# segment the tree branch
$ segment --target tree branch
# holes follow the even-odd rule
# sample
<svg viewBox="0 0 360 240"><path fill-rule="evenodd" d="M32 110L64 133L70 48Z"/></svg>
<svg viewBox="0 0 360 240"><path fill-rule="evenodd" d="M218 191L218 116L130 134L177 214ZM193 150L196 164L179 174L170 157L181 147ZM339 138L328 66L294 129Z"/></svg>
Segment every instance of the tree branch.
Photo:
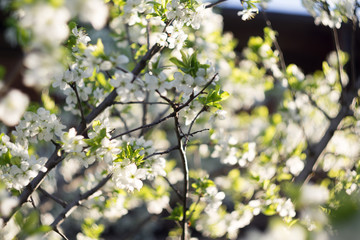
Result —
<svg viewBox="0 0 360 240"><path fill-rule="evenodd" d="M58 216L53 222L50 226L55 230L58 226L60 224L79 206L80 206L82 202L86 200L97 191L103 187L108 181L112 176L112 174L108 174L107 176L100 181L97 185L80 196L72 202L68 204L65 208Z"/></svg>
<svg viewBox="0 0 360 240"><path fill-rule="evenodd" d="M46 176L57 164L61 162L64 158L63 153L58 157L58 147L53 153L44 166L47 168L47 172L39 172L37 176L24 188L22 192L18 198L18 205L12 210L10 215L6 217L2 217L4 226L8 222L13 215L24 203L28 201L29 196L38 188ZM117 95L116 89L114 89L103 101L101 104L94 109L92 111L85 119L85 124L80 124L76 129L78 134L82 134L87 127L98 115L104 111L107 107L112 105ZM135 67L132 72L134 76L132 81L136 80L136 76L146 67L146 64L151 58L153 56L162 49L159 44L155 44L142 58L138 64Z"/></svg>
<svg viewBox="0 0 360 240"><path fill-rule="evenodd" d="M183 203L184 199L182 194L181 196L181 193L175 188L173 184L171 184L167 177L163 176L163 177L166 181L176 194Z"/></svg>
<svg viewBox="0 0 360 240"><path fill-rule="evenodd" d="M80 125L84 125L83 127L87 126L86 125L84 113L82 106L81 100L79 95L78 92L76 84L76 82L72 82L74 83L69 84L71 88L72 88L75 93L77 99L78 107L80 111L81 116L81 120Z"/></svg>
<svg viewBox="0 0 360 240"><path fill-rule="evenodd" d="M225 0L219 0L213 3L211 3L205 6L205 8L211 8L221 3L227 1Z"/></svg>
<svg viewBox="0 0 360 240"><path fill-rule="evenodd" d="M160 119L156 120L151 123L132 129L117 135L111 138L112 139L114 139L133 132L136 131L140 130L144 128L149 128L154 126L160 123L173 117L175 117L176 113L178 112L187 106L196 98L201 94L202 94L207 87L214 81L218 74L216 73L210 81L205 85L201 91L194 95L194 94L191 95L187 102L186 102L178 107L177 107L169 100L172 103L170 103L174 109L174 112Z"/></svg>
<svg viewBox="0 0 360 240"><path fill-rule="evenodd" d="M189 141L190 140L186 137L191 135L191 130L193 126L193 125L202 112L206 111L207 107L205 106L202 107L202 108L197 114L192 121L189 127L188 131L186 135L183 135L185 138L184 146L188 146L187 145Z"/></svg>
<svg viewBox="0 0 360 240"><path fill-rule="evenodd" d="M187 232L187 221L186 217L187 207L187 200L189 185L189 175L188 164L186 155L185 148L182 141L181 134L180 125L178 117L178 112L177 112L175 117L174 118L176 134L178 143L181 161L183 166L184 177L183 196L182 194L183 202L183 218L181 223L182 227L182 235L180 239L185 240Z"/></svg>
<svg viewBox="0 0 360 240"><path fill-rule="evenodd" d="M53 200L57 203L61 205L61 206L65 208L67 206L67 202L55 196L50 194L42 188L40 187L36 190L38 190L44 195L49 198Z"/></svg>
<svg viewBox="0 0 360 240"><path fill-rule="evenodd" d="M344 103L341 107L336 117L331 119L330 124L322 138L318 142L314 144L308 145L307 149L303 152L307 154L306 163L302 171L294 180L295 183L301 184L307 181L309 176L314 170L316 168L316 164L321 154L324 150L338 128L340 123L345 117L350 115L350 106L352 102L353 98L357 96L357 89L352 90L354 91L347 92L347 90L344 94Z"/></svg>

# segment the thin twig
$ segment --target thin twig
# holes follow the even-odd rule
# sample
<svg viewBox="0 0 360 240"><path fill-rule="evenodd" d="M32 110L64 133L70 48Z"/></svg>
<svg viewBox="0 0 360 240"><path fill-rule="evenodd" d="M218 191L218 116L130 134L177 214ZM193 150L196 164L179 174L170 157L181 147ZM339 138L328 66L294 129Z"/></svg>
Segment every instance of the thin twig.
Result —
<svg viewBox="0 0 360 240"><path fill-rule="evenodd" d="M355 86L356 78L356 66L355 62L356 44L356 36L357 22L357 18L356 13L357 9L355 6L354 11L354 15L352 21L352 27L351 46L351 56L350 60L351 70L351 79L348 85L348 87L350 87Z"/></svg>
<svg viewBox="0 0 360 240"><path fill-rule="evenodd" d="M337 59L337 69L339 77L340 87L341 85L341 91L344 88L344 84L343 79L344 79L342 75L342 71L343 67L341 61L340 52L341 52L339 39L337 30L334 26L332 29L332 31L334 39L335 46ZM344 93L343 92L343 91L340 92Z"/></svg>
<svg viewBox="0 0 360 240"><path fill-rule="evenodd" d="M187 139L187 136L191 136L191 131L193 126L195 122L202 112L206 111L207 107L208 106L203 106L201 110L199 111L191 122L190 127L189 125L188 131L186 135L184 135L185 137L184 146L187 146L189 139L188 137Z"/></svg>
<svg viewBox="0 0 360 240"><path fill-rule="evenodd" d="M34 201L32 196L30 196L30 200L29 201L34 209L36 210L37 208Z"/></svg>
<svg viewBox="0 0 360 240"><path fill-rule="evenodd" d="M125 73L128 73L129 71L121 67L117 66L115 68Z"/></svg>
<svg viewBox="0 0 360 240"><path fill-rule="evenodd" d="M176 145L177 146L174 146L170 148L167 150L160 152L155 152L145 157L144 160L145 160L156 155L160 155L167 154L173 151L178 149L180 147Z"/></svg>
<svg viewBox="0 0 360 240"><path fill-rule="evenodd" d="M127 131L112 137L110 140L123 136L136 131L140 130L144 128L149 128L154 126L158 124L175 116L175 112L174 112L158 120L152 122L152 123L141 126Z"/></svg>
<svg viewBox="0 0 360 240"><path fill-rule="evenodd" d="M28 199L31 194L38 188L45 178L50 171L62 161L65 157L63 153L58 155L59 148L56 148L52 155L45 164L47 171L45 172L40 171L36 177L26 186L22 190L21 194L18 198L18 202L17 206L12 209L10 214L6 217L2 217L3 221L3 225L6 225L9 220L15 213ZM87 124L89 124L100 114L108 107L112 105L117 95L116 89L114 89L104 100L85 117L85 124L79 124L76 129L78 134L84 134L84 132L87 128ZM141 59L139 63L135 66L132 72L134 76L132 81L134 81L139 73L145 68L147 63L156 53L160 52L164 48L159 45L155 44ZM168 23L171 24L173 20Z"/></svg>
<svg viewBox="0 0 360 240"><path fill-rule="evenodd" d="M130 50L131 55L133 60L135 60L135 54L134 49L130 46L132 46L132 42L130 36L129 25L127 24L125 24L125 29L127 37L126 39L127 39Z"/></svg>
<svg viewBox="0 0 360 240"><path fill-rule="evenodd" d="M211 8L221 3L227 1L225 0L219 0L215 2L207 5L207 6L204 7L206 8Z"/></svg>
<svg viewBox="0 0 360 240"><path fill-rule="evenodd" d="M125 130L128 131L129 131L129 128L127 124L125 119L123 117L121 113L119 111L118 115L120 119L124 125ZM131 134L128 135L131 136Z"/></svg>
<svg viewBox="0 0 360 240"><path fill-rule="evenodd" d="M335 132L338 128L341 121L347 116L349 112L348 109L351 102L344 105L342 106L337 115L337 116L330 121L330 124L322 138L321 137L320 141L315 144L309 145L305 151L307 155L306 163L303 170L302 171L293 181L299 184L303 184L308 178L311 173L312 173L321 154L324 150L329 142L332 138Z"/></svg>
<svg viewBox="0 0 360 240"><path fill-rule="evenodd" d="M191 136L192 137L196 134L206 131L207 131L211 130L207 128L199 130L192 132L188 133L184 135L182 135L182 137L187 136ZM183 145L188 146L190 145L188 144L184 145L186 144Z"/></svg>
<svg viewBox="0 0 360 240"><path fill-rule="evenodd" d="M181 134L181 125L180 127L178 112L176 112L176 116L174 117L175 129L178 143L180 156L183 167L184 180L183 193L183 218L181 223L182 227L182 235L180 239L185 240L187 231L187 220L186 216L187 208L187 198L189 187L189 174L188 163L186 155L185 148L182 141Z"/></svg>
<svg viewBox="0 0 360 240"><path fill-rule="evenodd" d="M115 105L116 104L123 105L138 104L142 104L153 105L157 104L162 105L168 105L168 103L164 102L157 102L141 101L134 101L124 102L120 102L114 101L113 105L114 104Z"/></svg>
<svg viewBox="0 0 360 240"><path fill-rule="evenodd" d="M300 91L304 94L307 95L308 99L309 98L310 103L324 115L327 119L327 120L331 120L332 119L327 113L324 109L321 108L311 96L311 95L304 91Z"/></svg>
<svg viewBox="0 0 360 240"><path fill-rule="evenodd" d="M146 116L148 111L148 105L145 103L143 103L142 106L142 125L146 125L147 124L147 120ZM140 134L139 132L139 137L143 135L145 133L145 129L141 129ZM149 98L149 92L146 92L145 102L147 102Z"/></svg>
<svg viewBox="0 0 360 240"><path fill-rule="evenodd" d="M83 194L81 195L72 202L68 204L65 208L58 216L53 222L50 226L54 229L56 229L58 225L62 223L78 206L80 206L83 201L86 200L92 195L104 186L112 176L112 174L109 174L104 178L94 187Z"/></svg>
<svg viewBox="0 0 360 240"><path fill-rule="evenodd" d="M38 190L44 195L49 198L53 200L57 203L61 205L61 206L65 208L66 207L68 203L65 201L55 196L50 194L42 188L40 187L36 190Z"/></svg>
<svg viewBox="0 0 360 240"><path fill-rule="evenodd" d="M58 230L58 228L54 228L53 230L57 233L65 240L69 240L65 235Z"/></svg>
<svg viewBox="0 0 360 240"><path fill-rule="evenodd" d="M184 199L180 192L175 188L176 187L172 185L174 184L171 184L168 178L164 176L163 177L167 182L169 185L173 190L182 202L184 201Z"/></svg>
<svg viewBox="0 0 360 240"><path fill-rule="evenodd" d="M77 89L76 82L72 82L74 83L69 84L71 88L72 88L76 95L78 107L80 111L81 117L81 121L80 125L82 125L86 126L86 123L84 113L82 106L82 103Z"/></svg>
<svg viewBox="0 0 360 240"><path fill-rule="evenodd" d="M149 128L154 126L160 123L173 117L175 117L176 113L178 112L187 106L196 98L201 94L202 94L207 87L215 80L218 74L216 73L212 79L205 85L201 91L194 95L194 94L191 95L187 102L186 102L178 107L176 107L174 103L170 103L175 106L175 107L174 112L173 112L166 116L160 119L156 120L151 123L144 125L141 126L122 133L115 136L110 139L114 139L142 129L145 128Z"/></svg>
<svg viewBox="0 0 360 240"><path fill-rule="evenodd" d="M273 40L274 45L276 49L279 53L280 62L282 71L285 75L286 71L286 65L284 57L283 52L281 49L276 37ZM267 16L266 12L265 11L261 11L264 17L267 27L271 29L272 30L274 30L271 22Z"/></svg>
<svg viewBox="0 0 360 240"><path fill-rule="evenodd" d="M197 206L200 202L201 197L200 194L196 202L194 207L190 213L188 219L190 220L192 216L195 211Z"/></svg>
<svg viewBox="0 0 360 240"><path fill-rule="evenodd" d="M149 50L150 46L150 30L151 30L150 26L150 22L147 18L146 34L147 44L147 50Z"/></svg>

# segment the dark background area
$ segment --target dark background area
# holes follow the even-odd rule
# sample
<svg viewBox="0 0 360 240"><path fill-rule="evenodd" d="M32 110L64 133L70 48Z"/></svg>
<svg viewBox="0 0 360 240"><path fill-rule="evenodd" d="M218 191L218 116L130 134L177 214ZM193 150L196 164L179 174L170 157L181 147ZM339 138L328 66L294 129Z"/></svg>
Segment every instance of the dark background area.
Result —
<svg viewBox="0 0 360 240"><path fill-rule="evenodd" d="M314 20L311 16L278 13L274 12L267 12L266 14L271 23L274 30L278 32L278 41L284 56L286 64L295 63L306 73L311 73L322 68L322 63L330 52L335 50L335 45L331 28L319 25L315 25ZM236 15L239 10L233 9L221 9L221 13L224 19L224 31L228 31L233 32L234 36L238 41L238 46L236 50L240 52L243 47L245 47L250 36L263 36L263 29L266 25L265 18L261 11L254 19L247 21L242 21L240 17ZM338 31L340 44L343 51L350 52L352 29L351 23L341 25L343 26ZM356 41L356 47L360 46L360 32L357 30ZM356 50L356 63L359 63L359 54Z"/></svg>

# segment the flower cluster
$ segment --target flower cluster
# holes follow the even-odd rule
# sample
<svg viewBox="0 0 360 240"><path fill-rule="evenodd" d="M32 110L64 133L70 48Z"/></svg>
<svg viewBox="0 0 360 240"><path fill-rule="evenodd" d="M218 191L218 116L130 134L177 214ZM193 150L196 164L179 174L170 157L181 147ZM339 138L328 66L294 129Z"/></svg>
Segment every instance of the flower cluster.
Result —
<svg viewBox="0 0 360 240"><path fill-rule="evenodd" d="M21 190L25 186L37 175L39 171L45 172L47 169L44 165L48 158L42 157L37 159L34 155L29 155L27 147L27 144L23 145L18 142L16 143L12 143L7 135L1 133L0 146L0 162L1 160L0 169L0 180L5 183L7 188L9 189L13 188L17 190Z"/></svg>
<svg viewBox="0 0 360 240"><path fill-rule="evenodd" d="M131 163L129 159L125 159L120 162L114 162L110 169L113 174L112 178L117 188L124 189L128 191L133 192L136 188L136 190L140 190L142 188L143 184L142 179L143 181L146 177L146 170L141 168L138 168L135 163Z"/></svg>
<svg viewBox="0 0 360 240"><path fill-rule="evenodd" d="M164 46L173 49L175 48L179 50L182 49L184 43L188 36L183 30L183 23L175 20L171 26L166 27L165 32L161 33L157 42L160 46Z"/></svg>
<svg viewBox="0 0 360 240"><path fill-rule="evenodd" d="M329 0L318 2L318 3L314 1L310 0L303 0L303 5L308 11L315 19L315 24L322 24L331 28L340 28L342 23L346 18L353 19L355 12L355 7L358 1L354 0L341 0L337 1Z"/></svg>
<svg viewBox="0 0 360 240"><path fill-rule="evenodd" d="M218 210L218 209L222 204L222 202L225 197L225 193L220 191L219 193L218 189L214 186L211 186L206 188L206 193L201 197L201 201L203 201L206 203L205 212L210 215L213 212Z"/></svg>
<svg viewBox="0 0 360 240"><path fill-rule="evenodd" d="M5 124L9 126L13 126L19 123L19 122L27 107L29 103L29 97L25 94L18 90L14 89L7 93L5 97L3 97L0 101L0 120ZM1 85L0 88L1 90Z"/></svg>
<svg viewBox="0 0 360 240"><path fill-rule="evenodd" d="M16 206L18 202L18 199L10 195L6 190L6 189L2 183L0 181L0 216L8 216L12 208ZM0 226L2 226L2 218L0 221Z"/></svg>
<svg viewBox="0 0 360 240"><path fill-rule="evenodd" d="M62 134L65 127L59 120L56 115L51 113L43 108L38 108L36 113L32 112L26 112L24 115L24 119L20 121L20 123L14 128L16 129L13 133L17 138L17 142L25 142L29 141L35 143L39 141L47 141L54 140L55 136L60 137Z"/></svg>
<svg viewBox="0 0 360 240"><path fill-rule="evenodd" d="M88 145L83 141L84 137L81 135L77 135L76 129L72 128L67 132L64 132L62 136L61 137L62 148L67 155L66 154L65 160L76 159L83 163L84 166L87 167L96 160L94 156L86 156L84 149Z"/></svg>

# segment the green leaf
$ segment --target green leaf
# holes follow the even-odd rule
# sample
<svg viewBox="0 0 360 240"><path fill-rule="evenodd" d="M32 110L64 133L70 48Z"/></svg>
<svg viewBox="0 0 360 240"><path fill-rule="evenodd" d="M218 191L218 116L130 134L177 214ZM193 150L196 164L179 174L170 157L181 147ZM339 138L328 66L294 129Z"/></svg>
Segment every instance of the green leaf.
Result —
<svg viewBox="0 0 360 240"><path fill-rule="evenodd" d="M276 214L277 213L276 208L274 205L270 205L268 206L264 209L262 211L263 214L267 216L272 216Z"/></svg>
<svg viewBox="0 0 360 240"><path fill-rule="evenodd" d="M182 68L186 67L185 66L185 64L181 61L174 57L173 57L169 59L172 63L174 63L177 67Z"/></svg>
<svg viewBox="0 0 360 240"><path fill-rule="evenodd" d="M222 109L222 107L219 103L229 97L229 93L226 92L221 90L219 85L217 85L215 89L211 90L210 91L206 97L200 97L199 100L202 104L206 106L210 106L214 107L218 109Z"/></svg>
<svg viewBox="0 0 360 240"><path fill-rule="evenodd" d="M47 92L43 91L42 95L41 96L42 101L44 105L44 107L45 109L50 111L52 113L58 113L58 108L54 101Z"/></svg>
<svg viewBox="0 0 360 240"><path fill-rule="evenodd" d="M83 225L82 223L82 230L84 234L88 237L95 239L98 239L105 228L104 225L100 224L98 225L96 224L94 219L86 218L84 221Z"/></svg>
<svg viewBox="0 0 360 240"><path fill-rule="evenodd" d="M22 227L22 231L30 235L35 233L38 228L39 224L39 215L37 211L32 211L29 215L25 220Z"/></svg>
<svg viewBox="0 0 360 240"><path fill-rule="evenodd" d="M98 57L103 57L105 55L104 50L104 46L101 39L99 38L97 41L96 47L96 51L95 49L92 53L93 56Z"/></svg>
<svg viewBox="0 0 360 240"><path fill-rule="evenodd" d="M5 75L6 71L5 67L1 65L0 66L0 81L2 81Z"/></svg>
<svg viewBox="0 0 360 240"><path fill-rule="evenodd" d="M11 159L12 157L10 151L5 152L7 153L1 155L0 158L0 166L4 166L8 164L11 164Z"/></svg>
<svg viewBox="0 0 360 240"><path fill-rule="evenodd" d="M173 210L170 215L171 216L166 217L165 219L177 221L181 221L183 218L183 206L178 203L177 204L177 205Z"/></svg>
<svg viewBox="0 0 360 240"><path fill-rule="evenodd" d="M24 221L24 219L22 215L19 211L17 211L14 216L15 221L17 225L22 226Z"/></svg>

